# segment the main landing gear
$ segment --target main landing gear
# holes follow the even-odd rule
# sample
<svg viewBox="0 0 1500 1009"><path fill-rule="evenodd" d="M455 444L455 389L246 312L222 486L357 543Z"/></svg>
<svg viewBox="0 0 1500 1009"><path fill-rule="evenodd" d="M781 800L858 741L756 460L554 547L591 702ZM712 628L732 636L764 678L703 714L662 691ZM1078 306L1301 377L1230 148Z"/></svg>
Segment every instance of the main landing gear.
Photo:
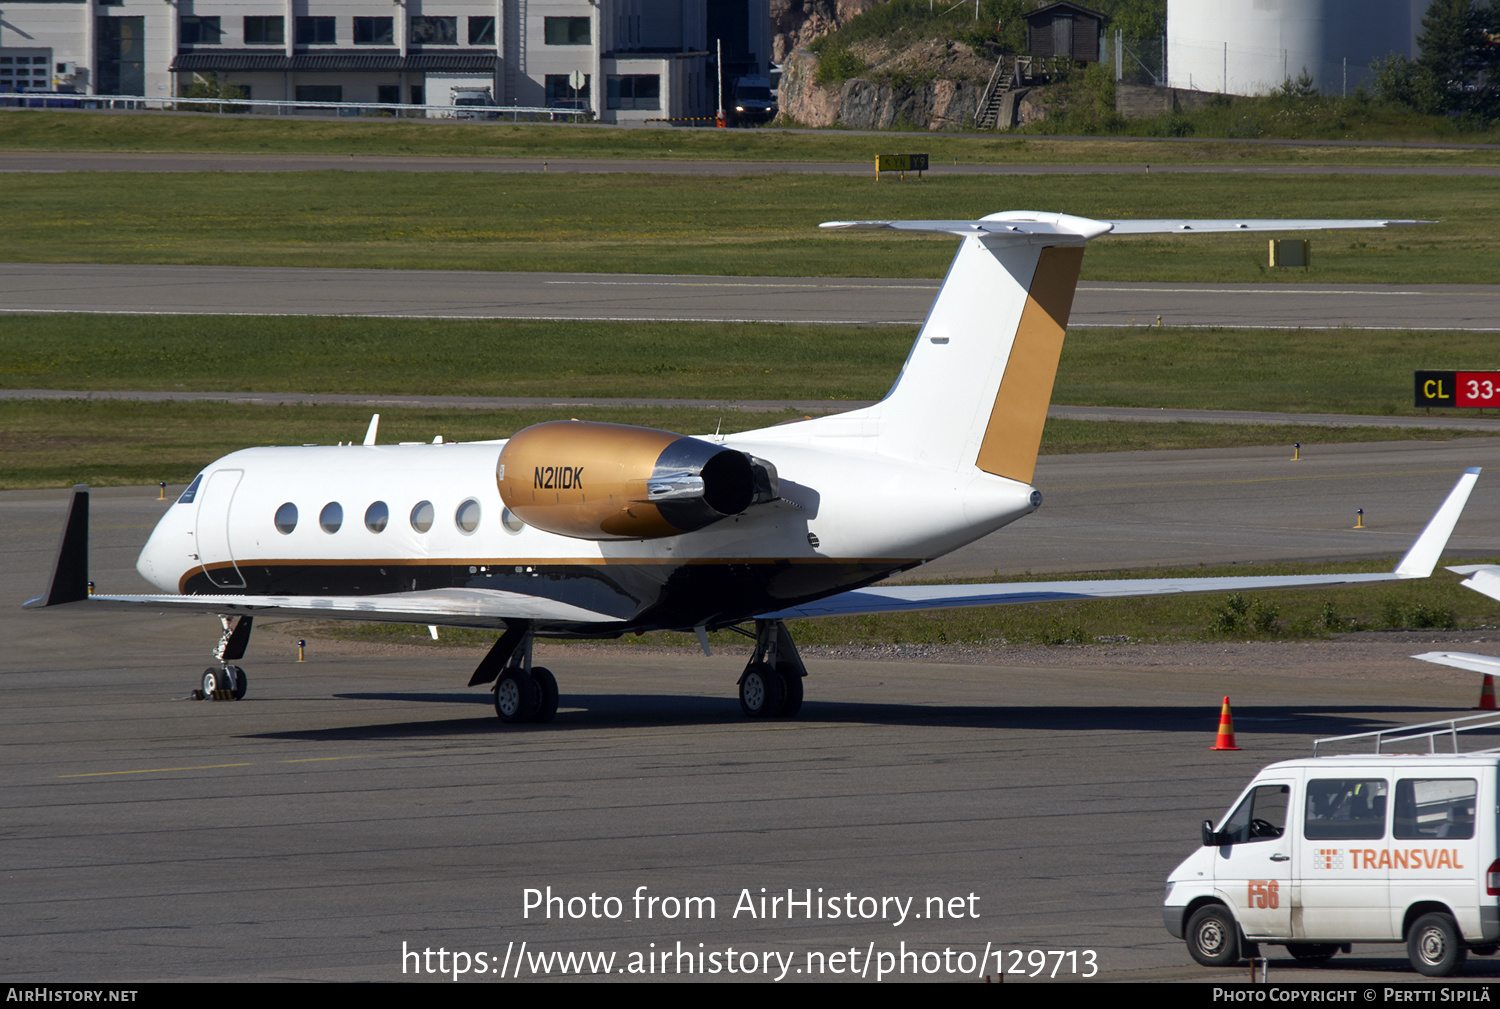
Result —
<svg viewBox="0 0 1500 1009"><path fill-rule="evenodd" d="M533 629L529 623L518 621L504 633L477 667L470 681L470 686L493 682L494 702L497 715L503 723L549 723L555 717L559 702L559 692L556 679L549 670L532 664Z"/></svg>
<svg viewBox="0 0 1500 1009"><path fill-rule="evenodd" d="M776 717L791 718L799 713L803 699L803 678L808 675L793 641L783 622L778 620L757 620L754 636L756 642L749 661L738 682L740 706L745 715L753 718Z"/></svg>
<svg viewBox="0 0 1500 1009"><path fill-rule="evenodd" d="M243 657L247 647L253 623L252 616L242 616L232 623L229 617L220 615L222 634L214 653L218 666L205 669L201 683L201 690L204 698L217 700L242 699L247 691L247 678L243 669L231 663Z"/></svg>

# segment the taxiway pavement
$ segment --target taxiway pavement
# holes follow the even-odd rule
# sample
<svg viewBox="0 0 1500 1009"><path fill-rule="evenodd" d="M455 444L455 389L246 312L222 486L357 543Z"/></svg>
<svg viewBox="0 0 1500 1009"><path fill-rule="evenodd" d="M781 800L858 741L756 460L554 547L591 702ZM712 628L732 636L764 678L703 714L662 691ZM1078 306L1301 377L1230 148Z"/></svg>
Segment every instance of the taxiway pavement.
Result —
<svg viewBox="0 0 1500 1009"><path fill-rule="evenodd" d="M186 701L218 635L214 619L68 607L36 613L17 606L45 583L66 499L66 491L0 492L0 823L0 969L15 982L211 979L436 980L402 951L485 953L486 981L525 941L527 978L553 953L615 953L611 978L664 977L620 973L634 954L674 953L666 978L689 977L675 953L786 955L790 980L840 952L843 968L907 964L892 980L978 979L980 974L925 974L944 957L957 966L998 950L1038 951L1069 980L1096 963L1098 980L1239 983L1243 972L1199 969L1160 925L1164 876L1195 845L1199 820L1220 814L1261 764L1305 753L1308 738L1448 715L1472 702L1474 686L1461 676L1336 681L1269 673L1231 657L1191 672L1128 660L1096 666L1086 650L1032 665L813 658L804 714L792 722L742 720L733 689L743 656L564 648L545 655L562 683L563 708L552 726L502 730L483 691L463 688L477 653L338 647L317 641L301 665L285 628L260 626L245 661L251 693L238 704ZM1301 465L1242 451L1045 458L1037 480L1050 494L1041 512L996 535L1036 569L1051 552L1075 559L1112 542L1104 567L1180 552L1213 561L1264 554L1388 552L1413 534L1462 465L1485 460L1493 441L1436 445L1350 446ZM147 487L95 491L91 574L105 591L139 587L133 557L166 504ZM1302 970L1271 949L1273 980L1410 981L1400 947L1363 946L1320 971ZM913 899L904 924L891 903L868 919L735 915L744 895L757 907L765 896ZM619 917L562 917L524 911L527 889L564 897L620 898ZM1459 546L1493 545L1500 509L1483 476L1458 535ZM671 903L637 914L634 895L714 898L714 918L667 917ZM1235 697L1241 752L1209 753L1221 695ZM1354 497L1374 501L1367 533L1340 530ZM1465 977L1494 979L1500 960L1474 959ZM599 977L554 965L548 976Z"/></svg>

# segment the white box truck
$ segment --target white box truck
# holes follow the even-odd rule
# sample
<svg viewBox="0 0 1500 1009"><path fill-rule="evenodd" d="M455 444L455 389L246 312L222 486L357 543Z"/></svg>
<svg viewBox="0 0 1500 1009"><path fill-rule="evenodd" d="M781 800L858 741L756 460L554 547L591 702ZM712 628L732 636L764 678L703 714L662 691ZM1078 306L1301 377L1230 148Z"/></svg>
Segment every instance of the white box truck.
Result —
<svg viewBox="0 0 1500 1009"><path fill-rule="evenodd" d="M1167 882L1163 924L1201 965L1226 966L1259 955L1258 944L1281 944L1297 960L1321 963L1356 943L1405 943L1412 967L1428 976L1447 976L1459 970L1468 954L1493 955L1500 935L1500 752L1457 752L1461 732L1500 730L1500 717L1481 716L1316 741L1313 758L1272 763L1257 774L1219 822L1203 821L1200 848L1174 869ZM1359 740L1373 740L1375 754L1318 756L1318 750ZM1392 749L1424 749L1421 753L1386 752Z"/></svg>

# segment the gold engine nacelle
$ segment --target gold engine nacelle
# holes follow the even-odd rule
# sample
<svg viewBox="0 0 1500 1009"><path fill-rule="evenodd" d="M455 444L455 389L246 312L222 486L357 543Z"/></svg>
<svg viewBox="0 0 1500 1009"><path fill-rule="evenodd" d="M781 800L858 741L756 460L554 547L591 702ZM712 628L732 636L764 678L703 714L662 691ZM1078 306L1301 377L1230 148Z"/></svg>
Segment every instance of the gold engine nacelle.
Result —
<svg viewBox="0 0 1500 1009"><path fill-rule="evenodd" d="M703 440L654 429L594 422L560 421L534 425L514 434L500 454L497 471L498 491L507 509L526 524L557 534L592 540L643 539L666 537L694 531L778 496L775 466L748 454Z"/></svg>

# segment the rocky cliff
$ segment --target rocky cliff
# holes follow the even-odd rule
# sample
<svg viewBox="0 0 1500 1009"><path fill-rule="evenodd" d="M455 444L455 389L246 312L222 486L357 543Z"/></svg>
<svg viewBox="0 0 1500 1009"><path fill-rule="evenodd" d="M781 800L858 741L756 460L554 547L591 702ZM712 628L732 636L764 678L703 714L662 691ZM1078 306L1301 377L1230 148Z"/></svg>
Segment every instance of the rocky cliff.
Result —
<svg viewBox="0 0 1500 1009"><path fill-rule="evenodd" d="M969 46L946 40L926 40L897 51L883 51L879 44L861 45L856 52L867 64L866 74L826 87L816 84L819 58L807 50L797 50L784 63L780 91L780 113L808 126L842 125L849 128L875 129L899 126L937 130L970 127L994 65L976 56Z"/></svg>

